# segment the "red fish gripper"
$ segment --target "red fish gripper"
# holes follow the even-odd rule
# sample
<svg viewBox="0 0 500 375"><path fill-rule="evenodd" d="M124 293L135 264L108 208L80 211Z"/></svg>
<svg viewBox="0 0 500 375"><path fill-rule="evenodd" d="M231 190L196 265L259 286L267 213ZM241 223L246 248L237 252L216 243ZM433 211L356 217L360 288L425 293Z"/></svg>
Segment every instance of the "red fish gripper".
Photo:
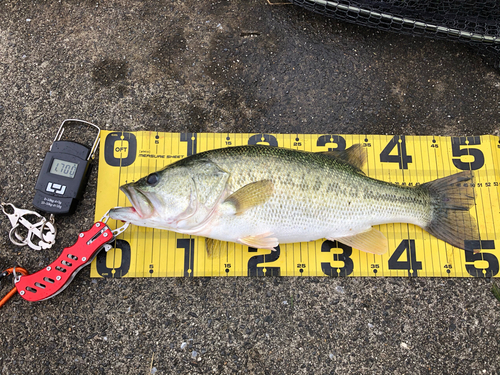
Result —
<svg viewBox="0 0 500 375"><path fill-rule="evenodd" d="M104 223L108 220L106 214L101 221L94 223L91 229L85 232L81 232L76 243L68 248L64 248L60 256L53 262L43 269L35 273L28 275L18 275L14 281L18 292L24 299L32 302L45 300L53 297L63 291L71 282L75 276L82 268L90 263L100 250L106 247L106 250L112 249L111 245L106 245L114 240L116 236L124 231L128 225L128 222L120 228L113 231Z"/></svg>

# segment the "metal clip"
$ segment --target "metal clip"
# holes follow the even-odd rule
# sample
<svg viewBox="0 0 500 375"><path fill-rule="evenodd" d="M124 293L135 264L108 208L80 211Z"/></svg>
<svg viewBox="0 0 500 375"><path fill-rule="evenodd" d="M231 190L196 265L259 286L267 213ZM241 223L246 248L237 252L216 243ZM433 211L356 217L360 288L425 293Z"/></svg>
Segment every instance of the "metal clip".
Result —
<svg viewBox="0 0 500 375"><path fill-rule="evenodd" d="M104 248L108 249L106 245L114 240L114 236L110 228L105 223L98 221L88 231L80 233L76 243L69 247L65 248L57 259L49 265L39 271L27 276L22 276L15 279L15 284L21 297L29 301L39 301L51 298L63 291L71 282L75 276L80 270L91 262L98 252Z"/></svg>
<svg viewBox="0 0 500 375"><path fill-rule="evenodd" d="M73 122L82 123L93 127L97 129L98 131L97 135L94 142L88 157L87 161L94 157L96 151L100 141L100 133L101 129L98 126L86 121L77 119L67 119L65 120L64 120L59 128L54 140L54 142L58 141L61 139L64 132L64 127L67 122Z"/></svg>
<svg viewBox="0 0 500 375"><path fill-rule="evenodd" d="M115 228L117 229L112 230L114 237L116 237L122 233L127 229L130 224L130 222L124 222L124 223L121 227ZM111 210L108 210L103 216L100 220L102 222L106 224L109 219L109 211Z"/></svg>
<svg viewBox="0 0 500 375"><path fill-rule="evenodd" d="M12 243L18 246L23 246L27 245L34 250L48 249L54 244L57 231L54 225L54 218L52 214L50 220L48 220L44 217L36 212L15 207L12 203L0 203L3 212L10 220L12 228L9 232L9 237ZM34 217L39 221L33 223L26 218L31 216ZM27 234L22 233L27 231Z"/></svg>

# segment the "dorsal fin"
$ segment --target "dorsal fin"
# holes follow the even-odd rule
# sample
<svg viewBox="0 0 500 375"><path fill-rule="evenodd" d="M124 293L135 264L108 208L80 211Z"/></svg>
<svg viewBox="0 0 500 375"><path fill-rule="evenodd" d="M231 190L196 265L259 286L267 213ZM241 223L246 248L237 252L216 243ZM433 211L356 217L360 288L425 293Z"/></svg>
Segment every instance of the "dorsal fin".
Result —
<svg viewBox="0 0 500 375"><path fill-rule="evenodd" d="M333 158L338 159L361 170L365 163L367 158L366 151L364 147L360 144L355 144L345 150L336 150L323 152L319 152L322 154Z"/></svg>

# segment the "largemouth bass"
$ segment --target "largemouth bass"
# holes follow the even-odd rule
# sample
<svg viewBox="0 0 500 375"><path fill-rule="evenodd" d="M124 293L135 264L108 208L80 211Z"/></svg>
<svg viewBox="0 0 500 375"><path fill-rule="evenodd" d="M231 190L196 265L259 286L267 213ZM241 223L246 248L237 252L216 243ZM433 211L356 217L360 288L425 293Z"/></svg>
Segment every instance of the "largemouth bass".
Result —
<svg viewBox="0 0 500 375"><path fill-rule="evenodd" d="M255 248L272 249L281 243L291 243L323 239L336 240L354 248L374 254L383 254L389 249L385 235L371 226L392 223L409 223L419 226L436 237L458 248L465 249L464 240L474 240L478 238L476 223L468 211L474 204L473 191L469 184L460 184L473 178L471 172L462 172L413 187L401 186L368 177L361 171L366 159L366 151L359 145L354 145L345 151L336 152L314 153L267 146L240 146L206 151L178 161L137 181L120 187L134 207L115 208L110 211L110 218L129 222L135 225L164 229L187 234L207 237L208 252L220 245L219 241L231 241Z"/></svg>

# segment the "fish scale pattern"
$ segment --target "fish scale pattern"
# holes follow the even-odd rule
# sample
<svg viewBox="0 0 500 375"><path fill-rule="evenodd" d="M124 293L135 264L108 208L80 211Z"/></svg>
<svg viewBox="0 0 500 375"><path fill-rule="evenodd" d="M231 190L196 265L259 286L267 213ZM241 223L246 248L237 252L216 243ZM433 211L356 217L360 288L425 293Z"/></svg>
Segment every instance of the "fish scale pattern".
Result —
<svg viewBox="0 0 500 375"><path fill-rule="evenodd" d="M246 185L261 180L271 180L274 185L274 191L266 203L255 207L240 215L230 215L221 219L220 224L227 232L241 236L270 232L283 243L314 240L352 235L368 229L372 225L402 221L424 226L430 221L428 195L418 189L405 188L369 178L354 167L324 155L270 147L247 147L243 146L224 149L204 155L230 175L228 182L231 192L236 191Z"/></svg>

